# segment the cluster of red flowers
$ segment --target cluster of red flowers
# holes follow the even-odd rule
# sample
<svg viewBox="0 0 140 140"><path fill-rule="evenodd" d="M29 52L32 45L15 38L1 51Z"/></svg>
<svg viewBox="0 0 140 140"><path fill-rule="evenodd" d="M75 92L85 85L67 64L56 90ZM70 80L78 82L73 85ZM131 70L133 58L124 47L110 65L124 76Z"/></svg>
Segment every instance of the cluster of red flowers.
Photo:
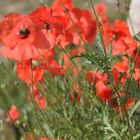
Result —
<svg viewBox="0 0 140 140"><path fill-rule="evenodd" d="M56 0L51 7L47 6L43 6L33 11L27 15L22 15L18 13L12 13L6 16L0 20L0 41L3 45L0 49L0 55L6 58L16 60L17 64L16 70L18 77L30 86L37 83L42 81L45 71L49 71L52 75L52 76L63 75L66 73L67 68L69 64L69 60L67 55L59 56L63 58L64 62L61 66L55 58L56 53L54 47L58 47L60 49L65 49L69 44L73 44L78 47L70 49L71 55L76 53L82 51L83 43L82 38L88 43L92 43L96 32L96 23L94 18L91 13L87 10L83 10L74 7L71 0ZM46 105L45 102L45 98L40 96L39 94L34 94L35 101L41 109L44 109ZM76 28L81 35L81 38L78 34ZM32 89L33 91L37 89Z"/></svg>
<svg viewBox="0 0 140 140"><path fill-rule="evenodd" d="M60 66L54 58L55 53L54 48L56 45L61 48L65 48L68 44L72 43L78 46L79 48L82 47L83 43L76 31L73 24L68 15L70 15L82 36L86 42L91 43L94 38L96 30L96 26L95 21L90 12L86 10L82 10L78 8L74 8L72 4L71 0L63 0L62 2L67 10L67 13L62 6L61 1L56 0L52 6L50 7L47 6L41 7L33 11L26 16L17 13L13 13L6 16L0 21L0 40L4 46L0 50L1 55L7 58L13 59L17 61L17 73L20 79L21 79L27 83L31 83L31 75L30 68L33 61L39 61L38 65L34 65L33 72L33 76L34 82L39 81L43 78L44 70L49 70L54 76L57 75L64 74L66 69L62 66Z"/></svg>
<svg viewBox="0 0 140 140"><path fill-rule="evenodd" d="M129 69L129 62L128 57L132 58L132 60L134 64L134 71L135 71L134 75L134 79L137 81L138 81L140 77L140 73L138 65L139 60L139 56L138 58L136 62L137 63L134 63L136 59L136 53L138 48L138 44L133 38L129 31L129 29L126 22L122 20L115 20L113 26L110 25L109 19L106 14L106 7L104 3L100 4L95 8L100 18L99 23L102 34L103 39L105 46L106 51L109 51L111 45L112 52L112 56L116 56L121 53L122 54L129 56L127 57L122 55L120 61L115 62L111 69L112 75L112 77L114 81L114 83L121 97L125 96L126 93L123 90L119 91L119 85L124 85L124 84L130 76ZM114 91L109 87L107 83L109 78L107 74L103 72L96 72L93 70L92 70L87 73L87 80L92 84L96 84L96 91L97 95L99 96L101 100L106 101L112 102L112 98ZM127 108L129 108L134 100L133 98L128 98L125 104ZM113 99L113 104L117 105L118 104L116 100ZM122 75L123 73L123 77ZM96 79L96 83L95 82Z"/></svg>
<svg viewBox="0 0 140 140"><path fill-rule="evenodd" d="M61 66L55 56L56 54L55 47L64 50L69 44L73 44L77 47L69 49L69 55L74 55L83 51L84 51L84 46L85 41L88 44L92 43L96 34L96 22L94 16L87 10L83 10L74 7L71 0L55 0L51 7L45 6L36 9L27 15L22 15L17 13L13 13L6 16L0 21L0 41L3 45L0 49L0 55L6 58L15 60L17 64L16 70L18 77L31 87L29 93L32 93L35 101L41 109L45 109L46 105L46 101L44 96L40 96L40 94L36 86L37 82L42 82L45 72L45 71L49 71L52 76L65 75L66 72L69 65L69 59L67 55L63 54L59 57L63 57L64 62ZM112 47L112 56L116 56L120 53L126 55L126 54L132 58L133 64L135 61L134 70L134 79L139 82L140 73L139 66L140 58L138 53L138 58L136 61L136 52L138 48L138 44L137 43L130 34L129 29L125 21L119 20L115 20L113 26L110 24L109 19L106 14L106 7L103 3L99 5L95 6L96 11L99 16L99 24L103 39L106 51L108 52L110 49L110 43ZM97 96L103 101L108 102L112 104L112 99L115 105L118 105L116 91L111 88L108 83L109 76L105 71L97 72L94 70L90 70L87 74L87 79L91 85L95 85ZM115 62L111 69L112 77L114 81L114 85L119 89L119 85L124 85L124 84L130 76L129 69L129 62L128 57L122 55L120 61ZM71 100L78 100L79 103L82 92L77 83L73 84L73 89L70 93ZM15 106L12 106L9 112L9 115L13 121L18 119L20 115ZM125 102L126 107L130 107L130 106L134 99L130 98ZM120 97L123 97L126 93L122 90L119 91ZM77 76L77 72L73 67L73 73ZM42 140L48 140L50 139L44 138L39 139ZM75 98L75 92L78 95ZM116 96L112 98L115 95Z"/></svg>

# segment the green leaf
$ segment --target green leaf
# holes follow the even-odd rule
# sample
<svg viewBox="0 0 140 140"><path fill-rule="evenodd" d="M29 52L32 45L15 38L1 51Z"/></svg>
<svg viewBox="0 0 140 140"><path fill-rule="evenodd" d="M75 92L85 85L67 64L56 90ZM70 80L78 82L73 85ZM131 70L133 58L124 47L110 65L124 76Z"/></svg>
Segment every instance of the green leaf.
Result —
<svg viewBox="0 0 140 140"><path fill-rule="evenodd" d="M100 54L103 54L101 55L105 56L105 54L102 44L102 40L101 33L99 33L96 37L96 46Z"/></svg>

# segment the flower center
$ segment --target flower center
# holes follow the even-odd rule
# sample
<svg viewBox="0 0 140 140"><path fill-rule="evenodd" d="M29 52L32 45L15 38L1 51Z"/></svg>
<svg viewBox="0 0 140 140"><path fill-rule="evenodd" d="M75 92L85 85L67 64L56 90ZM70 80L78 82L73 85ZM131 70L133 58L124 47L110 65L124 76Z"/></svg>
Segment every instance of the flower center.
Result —
<svg viewBox="0 0 140 140"><path fill-rule="evenodd" d="M49 23L45 22L44 24L44 28L48 30L52 29L51 28Z"/></svg>
<svg viewBox="0 0 140 140"><path fill-rule="evenodd" d="M21 39L24 39L28 37L30 33L30 31L27 27L23 27L19 32L19 37L20 35Z"/></svg>

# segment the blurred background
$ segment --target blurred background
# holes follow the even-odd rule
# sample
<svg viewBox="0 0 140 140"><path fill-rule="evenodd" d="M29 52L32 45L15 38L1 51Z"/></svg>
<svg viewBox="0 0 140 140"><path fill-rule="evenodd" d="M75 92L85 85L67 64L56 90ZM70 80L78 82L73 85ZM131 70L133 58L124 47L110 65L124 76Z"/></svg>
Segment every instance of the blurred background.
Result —
<svg viewBox="0 0 140 140"><path fill-rule="evenodd" d="M10 12L18 12L26 14L33 10L34 9L38 7L42 4L44 4L42 3L50 5L52 4L54 0L1 0L0 3L0 17L1 17L9 13ZM109 11L111 10L111 12L109 12L109 15L110 16L113 18L117 18L115 17L121 18L125 18L127 12L128 12L125 7L128 6L131 0L94 0L93 3L96 4L102 2L108 3L107 4L109 8ZM89 8L90 6L89 0L73 0L73 3L77 6L83 8ZM118 7L119 5L119 9Z"/></svg>

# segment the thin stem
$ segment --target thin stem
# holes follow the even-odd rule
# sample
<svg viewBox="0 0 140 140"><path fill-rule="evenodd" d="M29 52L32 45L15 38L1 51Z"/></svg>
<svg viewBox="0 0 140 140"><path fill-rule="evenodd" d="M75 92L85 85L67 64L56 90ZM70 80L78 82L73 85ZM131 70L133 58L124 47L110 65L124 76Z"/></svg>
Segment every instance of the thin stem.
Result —
<svg viewBox="0 0 140 140"><path fill-rule="evenodd" d="M139 100L134 107L129 116L129 120L130 119L136 110L140 105L140 100Z"/></svg>
<svg viewBox="0 0 140 140"><path fill-rule="evenodd" d="M104 40L103 38L101 29L98 21L98 17L94 7L94 5L92 1L93 0L89 0L92 6L92 8L96 21L97 27L101 35L103 48L104 50L105 56L107 54L106 51Z"/></svg>
<svg viewBox="0 0 140 140"><path fill-rule="evenodd" d="M38 105L38 104L35 103L34 98L35 100L34 87L34 82L33 75L33 71L32 58L30 63L31 67L31 82L32 94L34 106L35 112L36 114L36 106L37 108L41 114L43 118L46 122L47 130L50 132L48 132L51 138L53 138L53 134L52 134L48 125L47 124L47 120L42 111ZM44 130L43 133L45 131L43 127L42 128L41 124L38 125L41 126L41 129ZM45 135L47 136L46 132ZM37 115L36 116L37 118Z"/></svg>
<svg viewBox="0 0 140 140"><path fill-rule="evenodd" d="M127 120L128 126L128 127L130 134L131 139L133 139L133 135L131 129L132 131L131 126L131 125L128 113L127 114L127 110L124 104L123 103L124 112ZM121 99L121 97L119 93L114 84L113 82L112 84L114 89L117 94L118 98L119 98L120 101Z"/></svg>
<svg viewBox="0 0 140 140"><path fill-rule="evenodd" d="M38 124L42 131L45 135L46 137L47 135L47 134L44 129L40 123L40 121L38 119L36 109L36 104L34 100L35 99L34 88L33 75L33 70L32 59L30 60L31 70L31 81L32 95L31 95L33 98L33 108L36 115L36 117L35 117L38 123Z"/></svg>

